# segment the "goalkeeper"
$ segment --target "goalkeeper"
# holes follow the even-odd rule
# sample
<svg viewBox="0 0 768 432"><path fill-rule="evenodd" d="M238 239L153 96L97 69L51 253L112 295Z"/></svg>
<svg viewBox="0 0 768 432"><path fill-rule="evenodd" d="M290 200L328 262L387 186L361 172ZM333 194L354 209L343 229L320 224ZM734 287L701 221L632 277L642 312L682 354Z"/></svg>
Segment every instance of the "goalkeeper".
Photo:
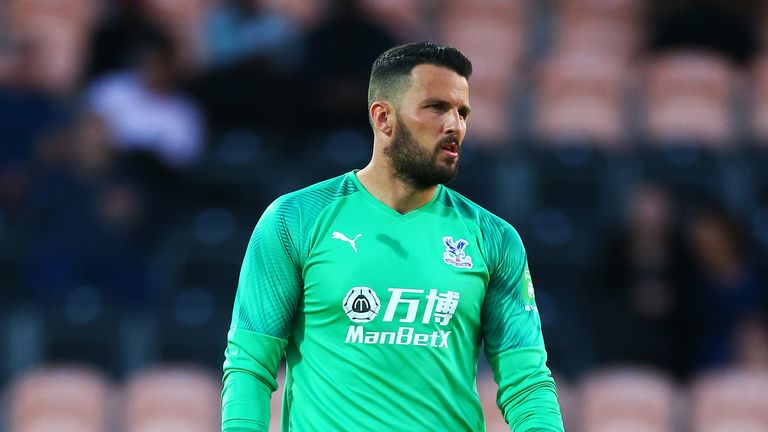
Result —
<svg viewBox="0 0 768 432"><path fill-rule="evenodd" d="M372 160L364 167L278 198L265 211L254 230L242 266L225 355L222 424L223 431L267 431L278 365L285 354L287 368L282 411L282 430L304 432L353 431L482 431L486 428L475 382L480 348L483 343L498 386L497 403L512 431L563 431L554 381L546 364L546 354L526 253L517 231L505 221L443 185L456 175L470 111L468 82L472 68L470 61L455 48L429 43L413 43L392 48L381 55L373 64L368 93L369 118L374 135Z"/></svg>

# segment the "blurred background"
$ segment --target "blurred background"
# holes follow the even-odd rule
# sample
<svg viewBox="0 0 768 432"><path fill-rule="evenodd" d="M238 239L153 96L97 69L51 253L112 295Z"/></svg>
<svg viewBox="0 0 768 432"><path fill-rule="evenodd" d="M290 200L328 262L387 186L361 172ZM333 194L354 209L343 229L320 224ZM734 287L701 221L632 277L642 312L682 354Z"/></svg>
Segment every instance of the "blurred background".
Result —
<svg viewBox="0 0 768 432"><path fill-rule="evenodd" d="M366 87L373 59L400 41L432 40L459 47L474 63L470 97L473 108L458 178L451 186L515 225L527 246L551 366L557 378L567 431L768 431L768 306L765 274L768 263L768 1L753 0L0 0L0 393L0 431L217 431L220 371L240 264L251 232L262 211L276 196L367 164L373 140L366 112ZM495 390L484 362L478 380L491 431L505 430L493 402Z"/></svg>

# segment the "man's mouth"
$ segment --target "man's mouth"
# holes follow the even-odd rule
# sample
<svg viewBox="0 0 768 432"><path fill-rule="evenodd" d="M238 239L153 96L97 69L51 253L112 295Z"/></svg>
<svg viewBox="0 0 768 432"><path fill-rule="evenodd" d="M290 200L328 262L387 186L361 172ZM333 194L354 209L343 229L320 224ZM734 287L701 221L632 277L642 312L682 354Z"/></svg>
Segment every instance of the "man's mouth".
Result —
<svg viewBox="0 0 768 432"><path fill-rule="evenodd" d="M444 143L440 146L442 153L448 156L453 158L458 157L459 148L458 141L452 140Z"/></svg>

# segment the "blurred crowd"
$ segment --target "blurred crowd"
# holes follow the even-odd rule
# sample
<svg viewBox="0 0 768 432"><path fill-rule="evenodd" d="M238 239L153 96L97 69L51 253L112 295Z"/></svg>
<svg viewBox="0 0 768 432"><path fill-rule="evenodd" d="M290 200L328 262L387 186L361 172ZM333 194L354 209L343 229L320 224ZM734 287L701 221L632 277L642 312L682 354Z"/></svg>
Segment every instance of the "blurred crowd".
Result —
<svg viewBox="0 0 768 432"><path fill-rule="evenodd" d="M372 143L366 113L366 91L371 63L381 52L399 42L428 38L464 49L475 65L471 97L473 112L456 189L512 222L526 241L553 369L575 376L592 368L617 363L637 363L656 367L683 380L700 371L732 365L768 369L768 295L764 273L768 265L768 154L761 145L768 138L768 74L765 39L766 5L761 1L667 1L263 0L171 1L149 0L10 0L0 3L0 315L24 309L47 325L29 357L36 361L79 360L88 322L115 319L128 310L157 324L141 339L151 346L143 360L163 359L172 343L190 341L176 356L218 367L240 264L250 230L267 204L278 195L365 164ZM123 361L98 351L88 359L110 370L120 370ZM67 342L51 339L68 327ZM1 364L0 378L18 367Z"/></svg>

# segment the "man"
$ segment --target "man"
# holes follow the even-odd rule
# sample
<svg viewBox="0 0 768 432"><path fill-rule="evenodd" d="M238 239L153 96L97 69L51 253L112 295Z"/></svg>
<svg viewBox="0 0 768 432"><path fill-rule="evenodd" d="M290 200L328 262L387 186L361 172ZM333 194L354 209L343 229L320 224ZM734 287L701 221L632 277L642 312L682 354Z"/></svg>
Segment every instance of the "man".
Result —
<svg viewBox="0 0 768 432"><path fill-rule="evenodd" d="M142 151L149 152L170 169L182 169L195 163L202 152L205 133L205 124L200 107L180 89L180 70L177 64L177 48L170 36L159 33L147 35L147 40L139 47L135 63L131 68L106 75L96 80L85 92L87 109L105 122L111 137L110 142L122 151Z"/></svg>
<svg viewBox="0 0 768 432"><path fill-rule="evenodd" d="M429 43L413 43L389 49L374 62L369 87L369 116L374 132L373 160L365 167L279 198L269 206L255 228L242 267L224 366L223 431L266 431L269 423L269 403L279 362L285 351L287 367L282 419L282 431L483 431L484 423L475 383L479 348L482 342L500 388L497 403L513 431L563 431L553 378L545 364L546 356L526 256L520 237L510 225L443 185L456 174L469 111L468 84L472 64L456 49Z"/></svg>

